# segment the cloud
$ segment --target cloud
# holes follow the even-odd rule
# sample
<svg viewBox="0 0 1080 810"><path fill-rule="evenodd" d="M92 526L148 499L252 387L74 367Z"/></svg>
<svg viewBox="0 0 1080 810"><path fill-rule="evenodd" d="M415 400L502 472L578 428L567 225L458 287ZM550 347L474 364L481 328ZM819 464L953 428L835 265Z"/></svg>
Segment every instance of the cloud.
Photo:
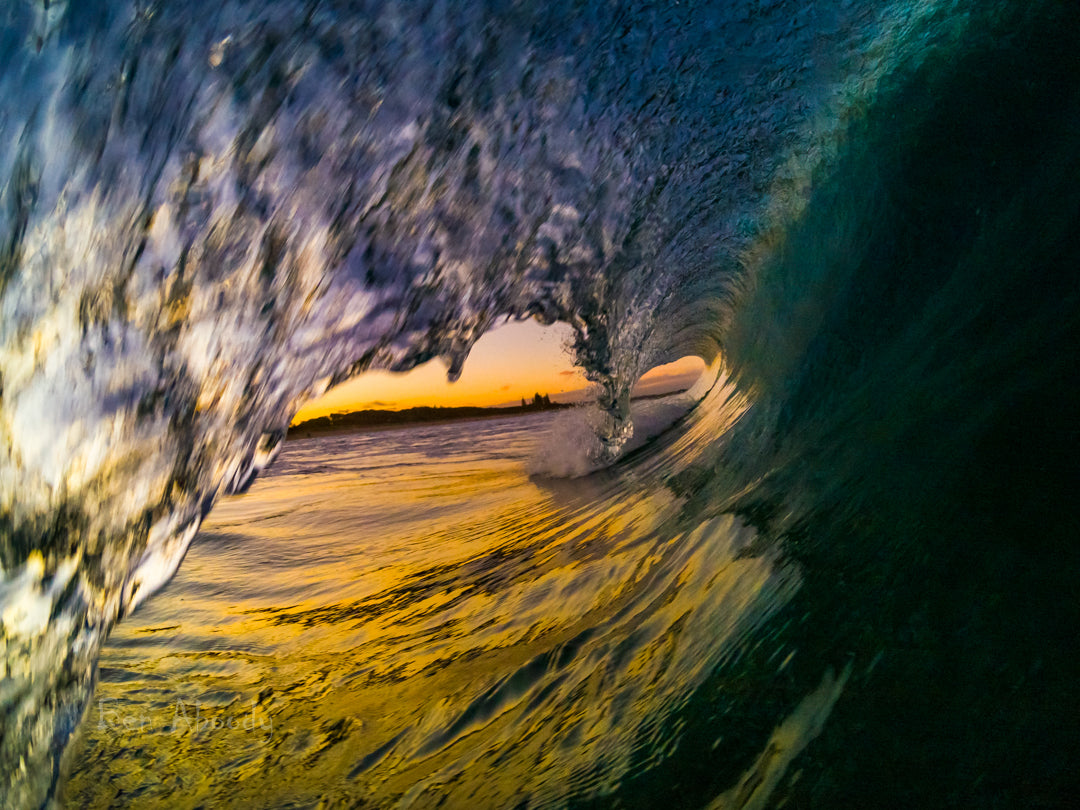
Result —
<svg viewBox="0 0 1080 810"><path fill-rule="evenodd" d="M498 390L502 391L505 391L510 390L512 386L509 384L503 386Z"/></svg>
<svg viewBox="0 0 1080 810"><path fill-rule="evenodd" d="M579 371L575 370L565 370L559 372L559 376L577 376Z"/></svg>

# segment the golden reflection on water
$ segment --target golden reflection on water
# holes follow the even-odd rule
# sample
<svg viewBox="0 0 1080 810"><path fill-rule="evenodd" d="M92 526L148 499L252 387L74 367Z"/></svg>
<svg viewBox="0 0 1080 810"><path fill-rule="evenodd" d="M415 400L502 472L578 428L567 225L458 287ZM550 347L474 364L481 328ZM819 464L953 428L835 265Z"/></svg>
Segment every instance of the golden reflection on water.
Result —
<svg viewBox="0 0 1080 810"><path fill-rule="evenodd" d="M313 806L437 806L502 807L530 796L530 807L550 805L575 792L600 792L620 779L635 752L664 757L679 733L662 721L746 633L796 587L762 559L735 559L751 532L726 514L686 525L683 499L662 484L647 460L629 472L564 482L529 477L526 463L544 436L547 415L328 437L290 443L274 470L247 494L219 504L172 583L116 629L101 659L99 687L74 748L65 806L216 807ZM692 426L653 468L676 469L692 450Z"/></svg>

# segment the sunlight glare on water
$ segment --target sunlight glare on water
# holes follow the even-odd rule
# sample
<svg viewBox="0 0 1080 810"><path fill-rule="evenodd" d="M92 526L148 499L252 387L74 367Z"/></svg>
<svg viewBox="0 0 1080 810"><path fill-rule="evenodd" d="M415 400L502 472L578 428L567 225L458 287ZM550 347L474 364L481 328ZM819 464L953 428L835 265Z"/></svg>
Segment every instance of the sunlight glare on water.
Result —
<svg viewBox="0 0 1080 810"><path fill-rule="evenodd" d="M552 414L332 435L290 442L274 469L247 494L222 502L205 526L174 581L114 632L102 657L100 684L77 747L77 762L64 798L69 806L101 807L135 795L143 806L195 807L204 800L235 806L272 798L276 806L364 794L380 807L407 799L431 807L445 793L502 806L519 793L555 799L587 781L588 767L603 762L625 770L633 748L652 745L660 757L674 730L639 726L685 696L724 651L723 636L737 637L792 587L762 559L735 561L733 551L750 537L729 515L685 535L674 530L680 499L665 487L648 487L614 476L572 481L528 475L528 464L547 438Z"/></svg>

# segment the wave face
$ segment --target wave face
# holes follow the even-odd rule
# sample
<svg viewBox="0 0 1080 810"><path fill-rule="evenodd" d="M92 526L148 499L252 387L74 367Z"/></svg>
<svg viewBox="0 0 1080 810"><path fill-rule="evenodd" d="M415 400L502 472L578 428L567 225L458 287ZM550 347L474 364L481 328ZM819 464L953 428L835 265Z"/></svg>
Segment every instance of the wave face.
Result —
<svg viewBox="0 0 1080 810"><path fill-rule="evenodd" d="M112 625L170 578L217 497L244 490L276 454L291 416L304 399L369 368L402 370L442 356L455 376L476 339L505 317L570 323L576 360L598 387L597 464L612 464L633 433L628 390L645 369L689 353L720 359L729 377L677 429L692 448L684 465L665 443L629 455L606 474L650 481L680 501L658 533L699 540L717 520L737 519L756 535L740 553L788 572L799 587L742 641L742 655L703 654L710 665L649 719L680 730L679 743L630 777L597 776L591 802L634 806L678 783L688 806L758 806L770 800L832 806L1058 803L1077 786L1065 753L1075 749L1077 663L1064 653L1080 626L1074 601L1076 514L1066 482L1077 451L1078 170L1077 10L1061 2L748 3L210 2L17 2L0 11L0 598L4 671L0 772L9 804L38 807L56 792L64 748L88 705L99 648ZM708 545L683 540L693 570L709 561ZM794 774L785 768L819 734Z"/></svg>

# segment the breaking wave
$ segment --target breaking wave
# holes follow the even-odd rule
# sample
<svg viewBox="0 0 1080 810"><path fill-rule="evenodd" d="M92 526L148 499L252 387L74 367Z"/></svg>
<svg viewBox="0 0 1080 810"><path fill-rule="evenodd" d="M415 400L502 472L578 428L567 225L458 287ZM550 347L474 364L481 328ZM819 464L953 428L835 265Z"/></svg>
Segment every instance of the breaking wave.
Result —
<svg viewBox="0 0 1080 810"><path fill-rule="evenodd" d="M455 378L476 339L507 317L567 322L574 330L573 357L599 391L589 454L568 460L564 475L610 465L634 446L630 388L646 369L694 353L712 363L710 394L657 442L615 464L605 476L657 469L682 505L674 535L693 537L734 514L754 537L739 553L799 573L797 592L746 635L744 654L709 662L692 690L728 689L722 711L673 719L686 747L626 779L597 777L595 799L630 806L657 784L684 784L704 737L725 763L684 806L739 806L760 806L773 792L822 806L980 802L1056 804L1076 780L1056 752L1075 750L1075 734L1058 720L1076 708L1076 667L1058 644L1080 626L1075 607L1054 601L1075 573L1075 514L1064 483L1075 459L1080 235L1078 11L1064 2L937 2L539 3L190 0L186 2L15 0L0 11L0 602L2 614L0 776L10 805L40 806L56 793L63 752L92 691L98 651L111 627L172 576L217 497L243 491L274 457L301 402L369 369L404 370L441 356ZM787 766L813 740L814 758L785 781Z"/></svg>

